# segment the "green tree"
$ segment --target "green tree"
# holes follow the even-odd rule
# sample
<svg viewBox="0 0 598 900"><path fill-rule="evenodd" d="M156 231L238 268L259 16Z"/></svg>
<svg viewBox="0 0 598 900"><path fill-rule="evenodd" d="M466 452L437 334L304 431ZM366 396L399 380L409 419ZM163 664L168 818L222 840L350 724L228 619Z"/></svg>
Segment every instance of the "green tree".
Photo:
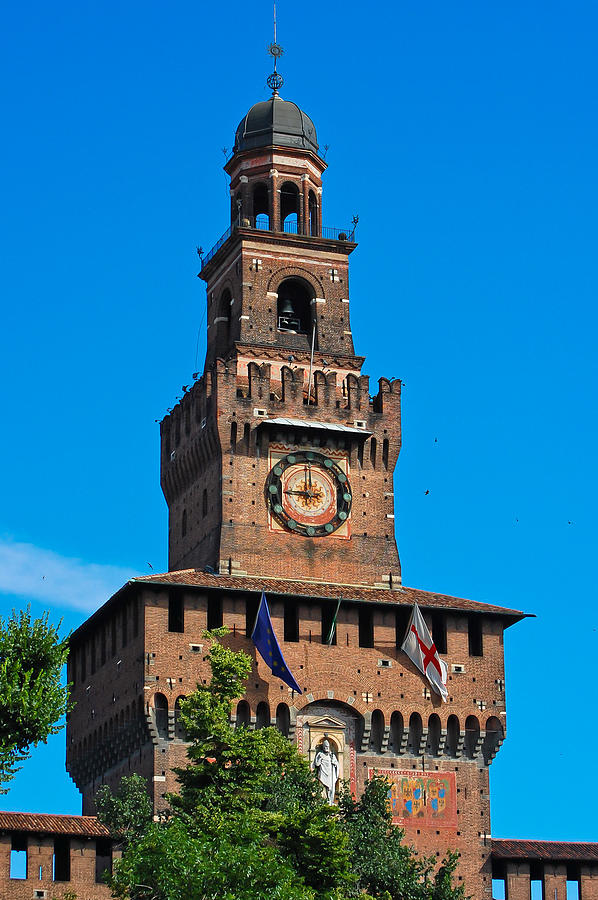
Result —
<svg viewBox="0 0 598 900"><path fill-rule="evenodd" d="M107 785L102 785L97 792L95 799L97 814L101 822L107 826L111 834L119 843L124 850L132 841L141 839L153 820L153 807L146 780L138 774L122 777L118 790L114 794Z"/></svg>
<svg viewBox="0 0 598 900"><path fill-rule="evenodd" d="M330 807L322 797L321 788L305 757L276 729L230 728L231 703L243 695L252 660L244 652L235 652L219 641L227 631L221 628L204 636L212 641L208 657L212 671L211 684L200 686L181 706L182 721L189 741L187 766L176 770L181 791L168 797L171 806L170 817L160 823L147 822L130 838L122 860L115 864L111 885L115 897L125 900L281 900L344 900L359 895L366 900L460 900L463 891L452 887L452 872L457 861L449 856L435 876L431 861L418 861L401 840L401 832L393 828L386 803L387 787L381 779L374 779L359 802L344 794L340 808ZM107 788L98 807L99 817L111 828L111 822L129 822L131 812L126 790L109 805Z"/></svg>
<svg viewBox="0 0 598 900"><path fill-rule="evenodd" d="M419 859L403 841L404 832L392 824L392 817L387 803L388 783L384 778L376 777L367 783L365 790L359 800L355 800L347 788L342 791L340 800L341 826L349 836L354 871L358 878L357 893L366 889L376 898L392 900L460 900L465 898L464 886L453 887L452 879L459 857L457 853L448 853L437 872L434 859Z"/></svg>
<svg viewBox="0 0 598 900"><path fill-rule="evenodd" d="M32 620L29 607L26 611L15 612L5 621L0 619L0 793L7 792L1 785L11 780L18 769L18 763L29 757L31 745L46 741L49 735L56 733L64 726L55 724L65 714L68 704L68 686L61 685L61 675L68 653L68 638L61 638L57 628L49 623L47 612L41 618Z"/></svg>

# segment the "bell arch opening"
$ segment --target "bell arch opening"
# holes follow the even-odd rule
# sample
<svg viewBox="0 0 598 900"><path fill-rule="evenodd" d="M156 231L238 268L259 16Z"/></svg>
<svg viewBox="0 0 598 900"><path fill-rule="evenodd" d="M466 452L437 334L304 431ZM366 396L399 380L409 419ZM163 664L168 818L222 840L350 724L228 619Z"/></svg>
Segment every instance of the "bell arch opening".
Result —
<svg viewBox="0 0 598 900"><path fill-rule="evenodd" d="M284 280L278 288L277 315L277 325L278 331L301 334L310 334L312 325L312 301L314 297L313 288L303 278L291 277Z"/></svg>
<svg viewBox="0 0 598 900"><path fill-rule="evenodd" d="M292 182L284 182L280 190L280 225L281 231L288 233L295 234L299 232L299 226L300 198L298 186Z"/></svg>
<svg viewBox="0 0 598 900"><path fill-rule="evenodd" d="M252 212L254 220L255 228L261 230L270 230L270 205L268 188L265 183L261 182L256 184L253 190L252 201Z"/></svg>

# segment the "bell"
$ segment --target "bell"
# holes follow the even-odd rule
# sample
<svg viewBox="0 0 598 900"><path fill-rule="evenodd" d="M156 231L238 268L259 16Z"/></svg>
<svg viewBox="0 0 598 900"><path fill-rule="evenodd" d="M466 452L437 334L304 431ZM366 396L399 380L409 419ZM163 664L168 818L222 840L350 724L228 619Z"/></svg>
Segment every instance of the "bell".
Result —
<svg viewBox="0 0 598 900"><path fill-rule="evenodd" d="M284 317L289 317L293 316L295 312L293 304L291 299L288 295L287 297L282 299L280 304L279 311L279 316Z"/></svg>

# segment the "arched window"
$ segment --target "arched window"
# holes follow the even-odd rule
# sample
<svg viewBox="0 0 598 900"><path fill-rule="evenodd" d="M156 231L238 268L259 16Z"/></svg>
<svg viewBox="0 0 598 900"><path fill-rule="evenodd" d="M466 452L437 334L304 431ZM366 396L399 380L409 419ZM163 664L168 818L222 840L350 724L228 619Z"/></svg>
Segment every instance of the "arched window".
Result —
<svg viewBox="0 0 598 900"><path fill-rule="evenodd" d="M292 277L284 280L278 288L277 315L277 326L279 331L306 334L310 334L312 321L311 312L311 301L314 295L313 289L303 279Z"/></svg>
<svg viewBox="0 0 598 900"><path fill-rule="evenodd" d="M202 494L202 516L205 517L208 511L208 507L207 488L204 488Z"/></svg>
<svg viewBox="0 0 598 900"><path fill-rule="evenodd" d="M377 443L377 441L373 436L370 443L370 460L372 468L376 468Z"/></svg>
<svg viewBox="0 0 598 900"><path fill-rule="evenodd" d="M183 539L186 536L187 532L187 510L183 508L181 530Z"/></svg>
<svg viewBox="0 0 598 900"><path fill-rule="evenodd" d="M270 710L268 704L264 702L260 702L257 707L256 714L256 728L258 729L266 727L270 725Z"/></svg>
<svg viewBox="0 0 598 900"><path fill-rule="evenodd" d="M154 694L154 704L155 726L159 738L163 740L168 740L168 702L166 697L160 693Z"/></svg>
<svg viewBox="0 0 598 900"><path fill-rule="evenodd" d="M482 748L486 764L490 763L494 757L504 737L504 732L503 727L499 719L492 715L486 722L486 732Z"/></svg>
<svg viewBox="0 0 598 900"><path fill-rule="evenodd" d="M439 750L441 734L441 724L439 716L437 714L433 714L429 717L428 724L428 734L426 748L426 753L430 756L435 757L439 755Z"/></svg>
<svg viewBox="0 0 598 900"><path fill-rule="evenodd" d="M419 755L423 728L421 716L417 713L412 713L409 722L409 729L407 747L407 752L413 755Z"/></svg>
<svg viewBox="0 0 598 900"><path fill-rule="evenodd" d="M392 713L390 724L390 749L394 755L398 755L401 751L404 729L404 723L402 714L397 711Z"/></svg>
<svg viewBox="0 0 598 900"><path fill-rule="evenodd" d="M182 695L176 698L175 705L175 738L182 741L186 741L186 733L181 718L181 712L180 708L181 702L186 698Z"/></svg>
<svg viewBox="0 0 598 900"><path fill-rule="evenodd" d="M298 233L299 227L299 190L296 184L292 182L284 182L281 187L280 194L280 203L281 231L294 234Z"/></svg>
<svg viewBox="0 0 598 900"><path fill-rule="evenodd" d="M285 737L289 738L290 726L290 713L288 705L284 703L280 703L277 707L276 712L276 727Z"/></svg>
<svg viewBox="0 0 598 900"><path fill-rule="evenodd" d="M290 387L294 382L294 375L293 370L286 366L281 367L281 398L284 403L291 398L292 394Z"/></svg>
<svg viewBox="0 0 598 900"><path fill-rule="evenodd" d="M384 469L388 470L389 456L389 440L384 438L383 442L382 457L382 462Z"/></svg>
<svg viewBox="0 0 598 900"><path fill-rule="evenodd" d="M218 326L217 333L222 334L225 340L228 340L231 322L231 300L232 298L230 290L226 289L221 294L218 310ZM222 332L220 329L222 326Z"/></svg>
<svg viewBox="0 0 598 900"><path fill-rule="evenodd" d="M459 719L454 714L448 717L447 728L446 754L451 757L455 758L457 754L460 731Z"/></svg>
<svg viewBox="0 0 598 900"><path fill-rule="evenodd" d="M250 424L245 422L244 427L244 432L243 437L244 443L244 447L246 455L249 455L250 449Z"/></svg>
<svg viewBox="0 0 598 900"><path fill-rule="evenodd" d="M381 753L384 734L384 714L379 710L372 711L370 738L370 750L376 753Z"/></svg>
<svg viewBox="0 0 598 900"><path fill-rule="evenodd" d="M236 727L249 727L250 723L250 707L246 700L242 700L237 704L236 717Z"/></svg>
<svg viewBox="0 0 598 900"><path fill-rule="evenodd" d="M326 375L321 371L316 371L314 374L314 383L315 403L318 405L324 405L326 398L326 394L327 382Z"/></svg>
<svg viewBox="0 0 598 900"><path fill-rule="evenodd" d="M476 716L468 716L465 722L465 732L464 749L465 755L472 760L476 754L478 746L480 733L480 725Z"/></svg>
<svg viewBox="0 0 598 900"><path fill-rule="evenodd" d="M270 230L269 215L269 198L267 184L260 183L254 186L253 195L253 213L255 228L261 230Z"/></svg>
<svg viewBox="0 0 598 900"><path fill-rule="evenodd" d="M357 377L351 374L346 377L347 393L347 408L351 409L355 409L358 407L359 387L359 383Z"/></svg>
<svg viewBox="0 0 598 900"><path fill-rule="evenodd" d="M309 234L316 237L319 233L318 212L317 199L315 194L311 189L308 196L309 222Z"/></svg>
<svg viewBox="0 0 598 900"><path fill-rule="evenodd" d="M231 451L234 453L236 447L237 439L237 423L235 419L231 424L230 437L230 443Z"/></svg>

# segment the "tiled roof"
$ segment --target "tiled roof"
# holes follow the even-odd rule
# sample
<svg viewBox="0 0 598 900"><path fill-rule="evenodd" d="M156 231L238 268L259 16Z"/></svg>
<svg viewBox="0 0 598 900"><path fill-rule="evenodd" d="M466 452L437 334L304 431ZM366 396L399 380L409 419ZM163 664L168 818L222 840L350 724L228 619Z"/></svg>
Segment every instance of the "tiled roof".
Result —
<svg viewBox="0 0 598 900"><path fill-rule="evenodd" d="M0 811L0 830L9 831L20 831L78 836L108 838L110 832L93 816L65 815L7 812Z"/></svg>
<svg viewBox="0 0 598 900"><path fill-rule="evenodd" d="M244 591L260 593L263 589L269 594L290 594L298 596L351 600L410 605L416 602L422 607L451 609L467 611L492 613L519 619L529 615L521 611L446 595L400 586L390 590L359 585L349 585L249 576L214 575L191 569L138 577L131 580L136 583L174 585Z"/></svg>
<svg viewBox="0 0 598 900"><path fill-rule="evenodd" d="M492 855L494 859L558 860L562 861L598 863L598 843L544 841L540 840L505 839L492 839Z"/></svg>

